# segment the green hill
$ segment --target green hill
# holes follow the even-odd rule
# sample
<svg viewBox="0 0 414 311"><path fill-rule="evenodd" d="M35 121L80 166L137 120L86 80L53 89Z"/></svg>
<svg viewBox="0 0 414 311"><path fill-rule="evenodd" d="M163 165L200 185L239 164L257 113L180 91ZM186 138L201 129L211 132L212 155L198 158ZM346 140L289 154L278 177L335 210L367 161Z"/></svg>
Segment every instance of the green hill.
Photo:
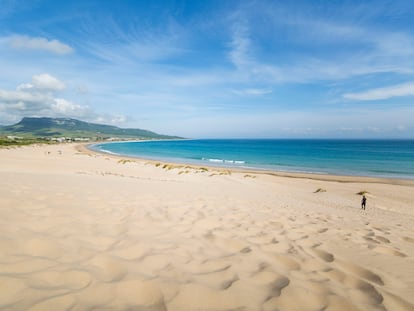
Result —
<svg viewBox="0 0 414 311"><path fill-rule="evenodd" d="M45 117L41 118L25 117L19 122L13 125L0 127L0 135L7 136L15 136L27 138L50 138L55 137L78 138L88 138L97 140L113 138L124 139L168 139L179 138L181 137L162 135L147 130L139 129L125 129L114 126L90 123L70 118L49 118Z"/></svg>

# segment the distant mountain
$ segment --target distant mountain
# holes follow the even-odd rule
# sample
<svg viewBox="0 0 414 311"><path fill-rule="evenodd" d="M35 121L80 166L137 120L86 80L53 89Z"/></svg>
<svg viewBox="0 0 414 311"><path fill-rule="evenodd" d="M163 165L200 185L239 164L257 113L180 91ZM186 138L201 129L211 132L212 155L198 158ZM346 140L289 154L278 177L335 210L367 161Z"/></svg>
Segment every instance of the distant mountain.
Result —
<svg viewBox="0 0 414 311"><path fill-rule="evenodd" d="M162 135L147 130L139 129L125 129L114 126L91 123L69 118L52 118L44 117L40 118L26 117L19 122L13 125L7 126L0 126L0 135L12 135L24 137L42 137L46 138L51 137L62 137L77 138L79 137L101 139L116 138L129 139L166 139L179 138L181 137Z"/></svg>

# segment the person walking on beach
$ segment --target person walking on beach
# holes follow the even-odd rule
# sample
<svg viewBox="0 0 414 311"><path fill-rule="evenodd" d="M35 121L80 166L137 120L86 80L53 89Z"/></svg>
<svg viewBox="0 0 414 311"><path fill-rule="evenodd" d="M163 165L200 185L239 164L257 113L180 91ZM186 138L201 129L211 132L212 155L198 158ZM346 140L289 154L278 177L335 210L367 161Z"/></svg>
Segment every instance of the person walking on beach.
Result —
<svg viewBox="0 0 414 311"><path fill-rule="evenodd" d="M361 207L364 211L365 210L366 204L366 200L367 200L365 195L363 195L361 202Z"/></svg>

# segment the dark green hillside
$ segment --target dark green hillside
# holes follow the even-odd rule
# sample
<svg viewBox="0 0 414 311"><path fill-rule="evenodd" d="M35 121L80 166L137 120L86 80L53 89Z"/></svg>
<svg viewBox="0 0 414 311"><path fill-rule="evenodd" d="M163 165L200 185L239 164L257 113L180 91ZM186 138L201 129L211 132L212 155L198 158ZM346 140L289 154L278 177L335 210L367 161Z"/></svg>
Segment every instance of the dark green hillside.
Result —
<svg viewBox="0 0 414 311"><path fill-rule="evenodd" d="M25 117L18 123L13 125L0 127L0 135L12 135L22 137L60 137L75 138L79 137L101 139L113 138L132 139L163 139L180 138L177 137L162 135L147 130L139 129L125 129L114 126L90 123L68 118L33 118Z"/></svg>

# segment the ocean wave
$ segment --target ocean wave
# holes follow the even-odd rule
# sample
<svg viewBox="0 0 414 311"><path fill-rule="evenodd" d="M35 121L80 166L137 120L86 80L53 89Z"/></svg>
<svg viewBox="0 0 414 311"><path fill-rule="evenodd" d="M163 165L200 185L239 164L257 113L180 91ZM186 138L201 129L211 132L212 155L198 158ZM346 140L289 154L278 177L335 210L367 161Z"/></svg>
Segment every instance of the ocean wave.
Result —
<svg viewBox="0 0 414 311"><path fill-rule="evenodd" d="M99 151L110 154L114 155L118 155L117 156L121 154L117 153L104 149L100 148L102 149L99 149Z"/></svg>
<svg viewBox="0 0 414 311"><path fill-rule="evenodd" d="M206 161L216 163L233 164L242 165L240 164L245 164L245 161L239 160L228 160L224 159L206 158L202 158L203 161Z"/></svg>

